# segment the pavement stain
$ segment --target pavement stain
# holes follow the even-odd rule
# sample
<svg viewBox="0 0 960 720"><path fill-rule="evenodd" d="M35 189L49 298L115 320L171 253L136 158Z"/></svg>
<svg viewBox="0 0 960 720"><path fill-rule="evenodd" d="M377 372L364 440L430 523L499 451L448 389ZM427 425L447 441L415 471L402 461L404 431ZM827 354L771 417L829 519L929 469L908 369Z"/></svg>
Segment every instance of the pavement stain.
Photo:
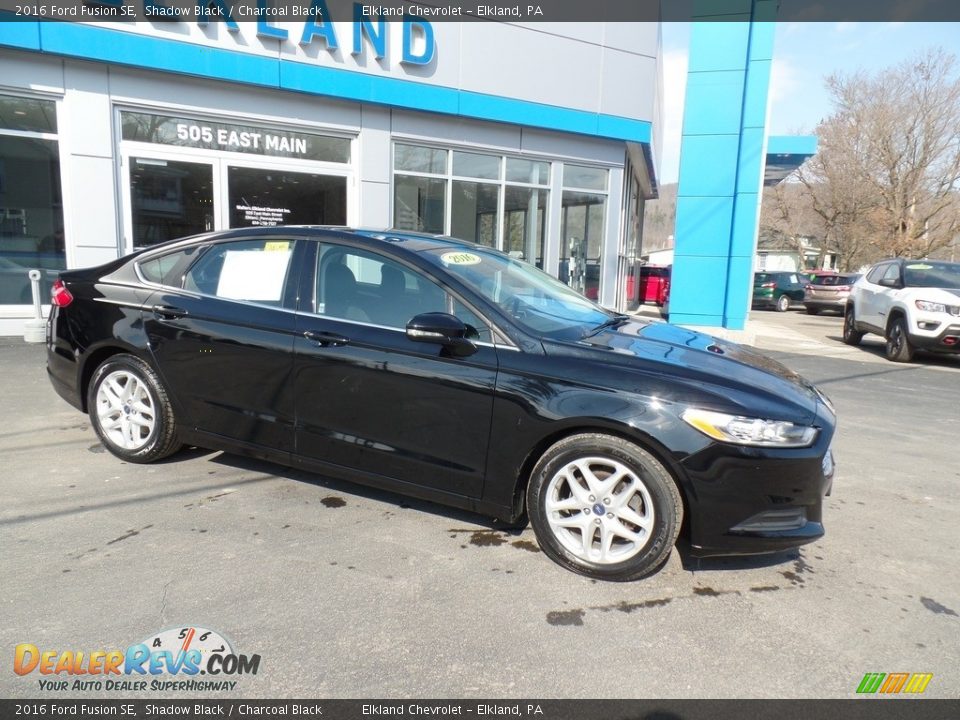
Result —
<svg viewBox="0 0 960 720"><path fill-rule="evenodd" d="M927 609L936 614L941 614L951 616L958 617L958 613L955 611L939 603L932 598L922 597L920 599L921 604Z"/></svg>
<svg viewBox="0 0 960 720"><path fill-rule="evenodd" d="M339 497L335 496L328 496L321 499L321 504L328 508L338 508L346 506L346 501Z"/></svg>
<svg viewBox="0 0 960 720"><path fill-rule="evenodd" d="M782 588L778 586L772 585L768 585L764 586L757 586L749 588L753 592L768 592L777 591Z"/></svg>
<svg viewBox="0 0 960 720"><path fill-rule="evenodd" d="M588 609L604 612L617 611L629 614L636 610L664 606L672 602L673 598L658 598L634 603L630 603L623 601L613 604L601 606L592 606Z"/></svg>
<svg viewBox="0 0 960 720"><path fill-rule="evenodd" d="M98 443L87 448L89 452L98 454L107 452L103 445Z"/></svg>
<svg viewBox="0 0 960 720"><path fill-rule="evenodd" d="M517 540L510 543L513 547L531 552L537 553L541 551L539 547L535 542L528 540Z"/></svg>
<svg viewBox="0 0 960 720"><path fill-rule="evenodd" d="M547 613L546 619L549 624L556 626L583 626L583 619L586 612L580 608L566 611L551 611Z"/></svg>
<svg viewBox="0 0 960 720"><path fill-rule="evenodd" d="M138 535L143 531L155 527L151 524L149 524L140 529L141 530L130 529L124 534L107 542L106 545L111 545L122 541Z"/></svg>

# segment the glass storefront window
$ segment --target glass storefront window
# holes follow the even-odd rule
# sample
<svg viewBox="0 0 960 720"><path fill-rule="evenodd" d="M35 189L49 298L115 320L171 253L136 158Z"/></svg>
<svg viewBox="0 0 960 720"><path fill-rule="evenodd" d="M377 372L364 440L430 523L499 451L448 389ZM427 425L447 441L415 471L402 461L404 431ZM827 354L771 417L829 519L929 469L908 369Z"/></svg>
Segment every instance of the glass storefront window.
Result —
<svg viewBox="0 0 960 720"><path fill-rule="evenodd" d="M503 234L504 238L504 250L513 256L535 265L542 270L546 225L545 221L548 197L548 191L528 187L506 186L505 191L504 224Z"/></svg>
<svg viewBox="0 0 960 720"><path fill-rule="evenodd" d="M447 151L426 147L401 144L395 144L395 170L436 174L445 174L447 169Z"/></svg>
<svg viewBox="0 0 960 720"><path fill-rule="evenodd" d="M450 234L455 237L492 247L497 247L497 231L499 196L499 185L487 183L477 183L457 180L453 182L451 210L451 227Z"/></svg>
<svg viewBox="0 0 960 720"><path fill-rule="evenodd" d="M456 176L484 179L499 180L500 157L484 154L455 151L453 155L453 165L452 174Z"/></svg>
<svg viewBox="0 0 960 720"><path fill-rule="evenodd" d="M445 233L444 212L446 181L439 179L396 175L394 179L394 218L393 223L395 228L441 234Z"/></svg>
<svg viewBox="0 0 960 720"><path fill-rule="evenodd" d="M298 159L339 163L350 163L350 139L330 136L288 129L275 129L253 124L238 125L212 120L198 120L187 118L126 111L121 113L122 140L166 145Z"/></svg>
<svg viewBox="0 0 960 720"><path fill-rule="evenodd" d="M565 188L574 188L603 191L607 190L608 171L604 169L569 164L565 164L563 175L563 184Z"/></svg>
<svg viewBox="0 0 960 720"><path fill-rule="evenodd" d="M41 299L44 304L49 303L49 290L59 271L65 268L65 244L58 144L56 140L4 135L0 130L0 304L26 305L33 302L28 272L32 268L41 270ZM53 118L53 102L3 98L4 104L0 113L5 113L11 108L28 108L25 122L33 124L34 129L43 124L28 118L35 111ZM45 132L56 128L55 120L42 126ZM2 123L8 123L5 115Z"/></svg>
<svg viewBox="0 0 960 720"><path fill-rule="evenodd" d="M293 224L346 225L346 178L307 173L229 166L228 175L230 227L273 226L281 224Z"/></svg>
<svg viewBox="0 0 960 720"><path fill-rule="evenodd" d="M511 182L526 183L538 185L548 185L550 177L550 163L544 162L513 158L507 158L506 163L506 181Z"/></svg>
<svg viewBox="0 0 960 720"><path fill-rule="evenodd" d="M134 250L166 241L212 230L214 226L213 183L213 169L211 164L133 157L130 172L130 191Z"/></svg>
<svg viewBox="0 0 960 720"><path fill-rule="evenodd" d="M599 296L600 263L604 232L606 201L606 195L565 190L562 197L561 244L559 278L588 298L596 300Z"/></svg>
<svg viewBox="0 0 960 720"><path fill-rule="evenodd" d="M0 128L12 130L37 132L42 133L57 133L56 107L54 101L6 96L0 96Z"/></svg>

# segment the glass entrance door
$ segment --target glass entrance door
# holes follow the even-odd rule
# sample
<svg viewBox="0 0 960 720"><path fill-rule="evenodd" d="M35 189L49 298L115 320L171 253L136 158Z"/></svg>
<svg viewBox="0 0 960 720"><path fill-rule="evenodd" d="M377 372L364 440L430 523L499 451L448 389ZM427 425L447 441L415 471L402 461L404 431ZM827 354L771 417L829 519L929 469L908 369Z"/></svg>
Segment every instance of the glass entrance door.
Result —
<svg viewBox="0 0 960 720"><path fill-rule="evenodd" d="M301 224L346 225L346 199L347 177L251 167L228 166L227 171L229 218L229 227L271 226L281 224Z"/></svg>
<svg viewBox="0 0 960 720"><path fill-rule="evenodd" d="M129 158L130 231L128 235L135 250L177 238L213 230L216 226L214 211L214 164L134 156Z"/></svg>

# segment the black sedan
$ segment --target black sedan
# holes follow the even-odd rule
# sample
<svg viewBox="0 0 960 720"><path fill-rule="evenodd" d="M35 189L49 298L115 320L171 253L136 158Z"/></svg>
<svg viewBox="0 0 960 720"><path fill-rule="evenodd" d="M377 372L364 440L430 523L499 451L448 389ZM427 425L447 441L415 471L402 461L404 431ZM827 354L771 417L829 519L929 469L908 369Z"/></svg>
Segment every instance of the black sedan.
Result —
<svg viewBox="0 0 960 720"><path fill-rule="evenodd" d="M185 444L252 455L482 513L512 524L530 521L544 553L563 566L596 579L631 580L651 573L664 563L683 527L695 555L769 552L791 548L822 537L822 500L832 483L835 413L820 390L777 363L742 347L664 323L645 323L601 308L535 268L494 250L449 238L402 232L319 227L277 227L224 231L167 243L95 268L65 272L53 288L48 333L48 374L59 395L89 415L102 444L119 459L145 463L169 456Z"/></svg>

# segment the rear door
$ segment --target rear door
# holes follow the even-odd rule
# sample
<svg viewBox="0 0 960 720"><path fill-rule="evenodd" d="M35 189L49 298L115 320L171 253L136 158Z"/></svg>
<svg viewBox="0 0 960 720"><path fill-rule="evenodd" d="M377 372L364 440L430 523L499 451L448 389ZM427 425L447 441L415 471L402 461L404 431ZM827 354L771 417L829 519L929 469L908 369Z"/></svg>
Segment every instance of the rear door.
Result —
<svg viewBox="0 0 960 720"><path fill-rule="evenodd" d="M250 447L269 448L288 454L293 448L293 395L291 379L295 325L294 311L300 243L290 237L277 237L221 241L201 248L196 259L180 273L162 278L165 286L153 295L144 314L144 323L156 364L176 403L179 423L194 430L226 438Z"/></svg>
<svg viewBox="0 0 960 720"><path fill-rule="evenodd" d="M482 493L498 364L489 324L427 274L396 258L366 248L331 242L317 242L306 262L310 262L314 272L305 272L295 344L296 453L308 462L354 469L401 483L420 485L460 495L478 497ZM452 357L439 345L410 341L404 327L414 315L426 312L451 312L477 329L477 353L466 358Z"/></svg>

